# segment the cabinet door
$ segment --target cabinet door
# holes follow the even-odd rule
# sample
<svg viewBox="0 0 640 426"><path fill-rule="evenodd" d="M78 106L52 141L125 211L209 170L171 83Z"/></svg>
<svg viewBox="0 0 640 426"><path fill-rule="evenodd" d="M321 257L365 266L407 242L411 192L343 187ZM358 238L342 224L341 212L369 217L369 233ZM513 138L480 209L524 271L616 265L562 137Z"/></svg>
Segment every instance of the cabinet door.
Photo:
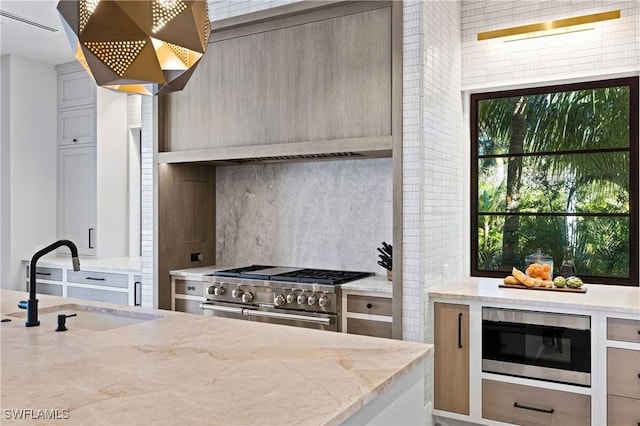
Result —
<svg viewBox="0 0 640 426"><path fill-rule="evenodd" d="M76 244L80 254L89 255L94 255L96 246L95 236L96 210L96 165L95 148L88 148L58 149L58 234L60 238L68 239Z"/></svg>
<svg viewBox="0 0 640 426"><path fill-rule="evenodd" d="M64 108L75 107L85 105L92 105L95 101L95 84L90 76L84 71L80 71L69 73L58 75L58 108Z"/></svg>
<svg viewBox="0 0 640 426"><path fill-rule="evenodd" d="M436 409L469 415L469 307L465 305L438 303L434 303L434 344L435 348L434 373L434 405Z"/></svg>
<svg viewBox="0 0 640 426"><path fill-rule="evenodd" d="M58 145L65 146L81 144L96 143L96 115L94 106L80 109L58 112Z"/></svg>

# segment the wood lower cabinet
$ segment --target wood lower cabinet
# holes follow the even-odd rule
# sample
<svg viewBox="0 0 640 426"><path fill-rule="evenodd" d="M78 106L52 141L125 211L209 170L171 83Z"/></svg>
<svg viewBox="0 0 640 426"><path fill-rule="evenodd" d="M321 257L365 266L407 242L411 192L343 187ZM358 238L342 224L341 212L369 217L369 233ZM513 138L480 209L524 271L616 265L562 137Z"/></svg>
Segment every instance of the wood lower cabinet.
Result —
<svg viewBox="0 0 640 426"><path fill-rule="evenodd" d="M623 348L607 347L607 425L612 426L635 426L640 425L640 350ZM635 344L640 343L640 320L617 318L607 318L607 340L625 342Z"/></svg>
<svg viewBox="0 0 640 426"><path fill-rule="evenodd" d="M180 276L172 276L171 277L172 303L172 310L182 312L198 314L203 314L203 310L199 306L205 301L204 290L209 283L201 281L197 277L191 278L187 278Z"/></svg>
<svg viewBox="0 0 640 426"><path fill-rule="evenodd" d="M352 291L342 291L342 298L343 302L342 309L343 314L342 325L342 332L371 336L375 337L392 338L392 299L390 294Z"/></svg>
<svg viewBox="0 0 640 426"><path fill-rule="evenodd" d="M434 363L434 409L469 415L469 305L442 303L434 303L434 344L435 348Z"/></svg>
<svg viewBox="0 0 640 426"><path fill-rule="evenodd" d="M591 424L591 397L586 395L503 382L488 380L482 380L482 418L520 425L571 426L582 426Z"/></svg>
<svg viewBox="0 0 640 426"><path fill-rule="evenodd" d="M172 309L172 297L170 271L215 264L215 167L194 164L160 164L158 168L158 278L158 307L162 309Z"/></svg>

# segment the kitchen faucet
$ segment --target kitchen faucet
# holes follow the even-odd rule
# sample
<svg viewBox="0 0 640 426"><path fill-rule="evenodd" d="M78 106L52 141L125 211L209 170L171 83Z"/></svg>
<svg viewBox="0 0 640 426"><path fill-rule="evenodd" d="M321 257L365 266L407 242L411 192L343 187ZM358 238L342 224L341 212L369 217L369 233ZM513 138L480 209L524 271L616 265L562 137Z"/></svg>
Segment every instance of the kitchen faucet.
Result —
<svg viewBox="0 0 640 426"><path fill-rule="evenodd" d="M27 320L24 325L27 327L39 326L40 322L38 319L38 301L36 298L36 264L40 257L64 245L70 249L72 258L72 262L74 271L80 271L80 263L78 257L78 253L76 245L72 242L68 240L59 240L33 254L30 264L29 299L28 301L20 301L17 306L22 309L27 309Z"/></svg>

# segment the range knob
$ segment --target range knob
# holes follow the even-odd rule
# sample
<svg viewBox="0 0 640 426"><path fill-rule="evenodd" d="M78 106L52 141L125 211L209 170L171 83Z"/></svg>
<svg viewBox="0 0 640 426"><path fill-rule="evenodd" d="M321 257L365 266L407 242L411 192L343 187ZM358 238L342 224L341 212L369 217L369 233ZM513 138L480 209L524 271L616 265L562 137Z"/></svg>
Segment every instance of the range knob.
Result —
<svg viewBox="0 0 640 426"><path fill-rule="evenodd" d="M325 295L324 295L319 298L319 306L322 307L327 307L330 303L330 298Z"/></svg>
<svg viewBox="0 0 640 426"><path fill-rule="evenodd" d="M288 294L287 294L286 298L286 302L289 304L293 304L297 302L297 298L295 294L293 292Z"/></svg>
<svg viewBox="0 0 640 426"><path fill-rule="evenodd" d="M318 303L318 296L314 294L312 294L308 299L308 305L310 305L312 306L316 304L317 301Z"/></svg>
<svg viewBox="0 0 640 426"><path fill-rule="evenodd" d="M297 303L301 305L305 304L307 301L307 296L305 293L301 293L301 294L297 296Z"/></svg>
<svg viewBox="0 0 640 426"><path fill-rule="evenodd" d="M240 298L243 294L243 292L241 288L235 288L232 292L232 297L235 298Z"/></svg>
<svg viewBox="0 0 640 426"><path fill-rule="evenodd" d="M209 286L207 290L207 293L210 294L215 294L215 293L217 289L217 287L213 286Z"/></svg>
<svg viewBox="0 0 640 426"><path fill-rule="evenodd" d="M225 294L226 290L224 287L220 286L221 287L215 287L214 289L214 293L216 296L220 296Z"/></svg>
<svg viewBox="0 0 640 426"><path fill-rule="evenodd" d="M287 300L282 294L281 294L274 297L274 304L277 308L286 304Z"/></svg>
<svg viewBox="0 0 640 426"><path fill-rule="evenodd" d="M253 299L253 295L251 292L247 292L247 293L242 294L242 299L243 303L251 303Z"/></svg>

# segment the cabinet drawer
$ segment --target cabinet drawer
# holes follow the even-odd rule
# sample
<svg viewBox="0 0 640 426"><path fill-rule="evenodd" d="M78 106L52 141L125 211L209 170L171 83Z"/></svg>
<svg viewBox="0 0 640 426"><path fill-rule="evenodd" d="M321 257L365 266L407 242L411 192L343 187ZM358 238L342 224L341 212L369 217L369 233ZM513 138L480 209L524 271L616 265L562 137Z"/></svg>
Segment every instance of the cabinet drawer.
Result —
<svg viewBox="0 0 640 426"><path fill-rule="evenodd" d="M637 426L640 422L640 400L615 396L609 395L607 402L607 424L610 426Z"/></svg>
<svg viewBox="0 0 640 426"><path fill-rule="evenodd" d="M607 348L607 393L613 395L626 397L640 399L640 351L631 350L629 349Z"/></svg>
<svg viewBox="0 0 640 426"><path fill-rule="evenodd" d="M640 343L640 320L636 320L616 318L607 318L607 339L611 340L631 342L634 343Z"/></svg>
<svg viewBox="0 0 640 426"><path fill-rule="evenodd" d="M574 425L578 426L589 425L591 420L590 396L515 384L486 380L482 380L482 414L483 418L521 425L550 425L565 426Z"/></svg>
<svg viewBox="0 0 640 426"><path fill-rule="evenodd" d="M124 305L128 305L128 294L124 292L95 289L69 286L67 288L67 296L71 298L75 298L91 300L104 302Z"/></svg>
<svg viewBox="0 0 640 426"><path fill-rule="evenodd" d="M62 269L58 268L36 267L36 279L40 279L54 281L62 281ZM26 275L28 280L30 277L30 267L27 267L27 273Z"/></svg>
<svg viewBox="0 0 640 426"><path fill-rule="evenodd" d="M175 293L178 294L191 295L203 297L204 295L204 283L200 281L184 280L175 280Z"/></svg>
<svg viewBox="0 0 640 426"><path fill-rule="evenodd" d="M84 71L58 75L58 108L62 108L75 107L83 105L92 105L95 101L95 92L96 94L95 84L90 76Z"/></svg>
<svg viewBox="0 0 640 426"><path fill-rule="evenodd" d="M204 300L200 301L191 300L183 299L175 299L175 311L185 312L189 313L198 314L202 314L205 312L200 308L200 304L204 302Z"/></svg>
<svg viewBox="0 0 640 426"><path fill-rule="evenodd" d="M387 322L375 321L352 318L347 318L347 333L352 334L356 334L376 337L391 338L392 336L392 322Z"/></svg>
<svg viewBox="0 0 640 426"><path fill-rule="evenodd" d="M347 297L347 311L349 312L388 316L392 316L392 298L387 298L355 295L349 294Z"/></svg>
<svg viewBox="0 0 640 426"><path fill-rule="evenodd" d="M96 142L95 108L83 108L76 110L71 110L58 113L58 144L62 146L74 145L92 143Z"/></svg>
<svg viewBox="0 0 640 426"><path fill-rule="evenodd" d="M39 281L36 281L36 293L41 294L52 295L62 297L62 284L57 284L43 283ZM27 285L27 291L29 291L29 285Z"/></svg>
<svg viewBox="0 0 640 426"><path fill-rule="evenodd" d="M67 282L113 287L124 288L128 288L128 275L124 274L110 273L87 271L79 271L67 270Z"/></svg>

